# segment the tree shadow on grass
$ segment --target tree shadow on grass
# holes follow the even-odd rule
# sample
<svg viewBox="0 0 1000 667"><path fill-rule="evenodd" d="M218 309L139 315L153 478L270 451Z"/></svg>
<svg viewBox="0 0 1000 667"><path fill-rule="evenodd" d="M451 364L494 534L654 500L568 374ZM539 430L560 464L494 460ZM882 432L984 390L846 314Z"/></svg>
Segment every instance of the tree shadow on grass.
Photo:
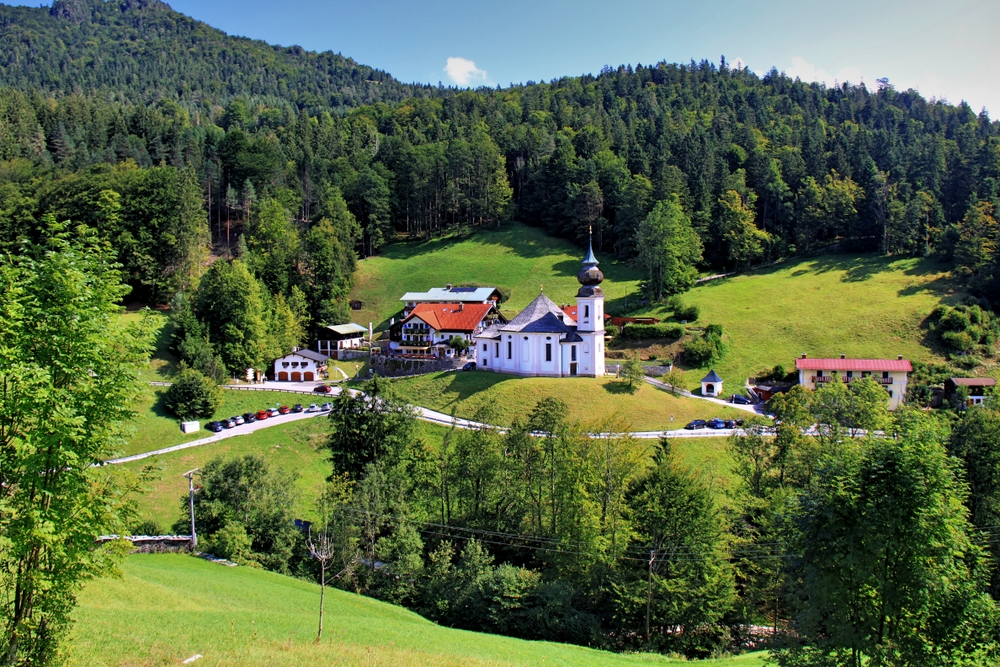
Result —
<svg viewBox="0 0 1000 667"><path fill-rule="evenodd" d="M631 385L626 381L605 382L603 386L606 392L616 395L634 395L640 387L636 384Z"/></svg>

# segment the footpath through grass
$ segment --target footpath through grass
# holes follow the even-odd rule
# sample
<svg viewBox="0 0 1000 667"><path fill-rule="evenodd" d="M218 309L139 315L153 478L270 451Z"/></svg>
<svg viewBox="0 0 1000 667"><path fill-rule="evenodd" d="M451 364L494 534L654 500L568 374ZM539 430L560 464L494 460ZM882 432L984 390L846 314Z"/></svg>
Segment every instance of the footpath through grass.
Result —
<svg viewBox="0 0 1000 667"><path fill-rule="evenodd" d="M695 399L673 395L644 383L637 384L631 392L626 384L613 378L557 378L525 377L482 371L468 372L442 372L394 380L407 402L465 418L474 418L481 407L488 406L499 410L499 425L509 425L516 417L526 417L539 401L547 397L557 397L568 405L568 419L586 424L593 424L614 415L621 416L634 431L660 430L681 428L693 418L746 418L748 413Z"/></svg>
<svg viewBox="0 0 1000 667"><path fill-rule="evenodd" d="M517 313L537 296L542 285L548 297L558 303L574 303L579 284L576 279L585 250L566 241L549 236L539 229L516 222L508 222L498 229L488 229L465 235L453 234L426 242L395 243L386 247L380 255L359 261L351 298L364 301L364 309L352 313L352 320L365 326L371 321L380 329L388 325L389 318L398 315L402 309L401 295L409 291L421 291L450 284L476 284L503 287L511 290L510 300L502 306L504 312ZM610 253L594 249L607 280L603 286L607 299L607 311L624 306L626 294L633 300L643 273L623 263L614 262Z"/></svg>
<svg viewBox="0 0 1000 667"><path fill-rule="evenodd" d="M174 665L198 653L204 657L197 664L282 667L327 664L414 667L466 666L631 667L678 664L683 662L656 655L622 655L563 644L524 641L505 637L444 628L402 608L342 591L327 590L324 640L314 644L319 598L318 585L247 567L228 568L185 555L133 555L126 560L123 579L103 579L90 583L81 594L69 650L69 665L82 667ZM757 667L763 664L762 653L694 663L708 667Z"/></svg>

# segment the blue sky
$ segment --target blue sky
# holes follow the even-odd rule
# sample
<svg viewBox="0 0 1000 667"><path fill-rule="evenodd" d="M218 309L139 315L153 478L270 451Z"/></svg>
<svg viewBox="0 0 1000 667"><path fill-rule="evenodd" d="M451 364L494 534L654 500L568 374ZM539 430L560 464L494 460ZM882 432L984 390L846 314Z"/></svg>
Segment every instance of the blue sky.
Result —
<svg viewBox="0 0 1000 667"><path fill-rule="evenodd" d="M1000 0L840 0L836 2L720 0L709 1L635 0L555 2L547 0L491 2L440 0L281 0L172 0L171 7L230 33L316 50L333 50L388 72L400 80L465 85L498 85L597 72L605 65L698 61L740 60L759 75L774 67L805 80L864 82L872 87L878 78L887 77L897 89L916 88L927 97L944 98L955 104L964 99L978 112L985 105L993 118L1000 118Z"/></svg>

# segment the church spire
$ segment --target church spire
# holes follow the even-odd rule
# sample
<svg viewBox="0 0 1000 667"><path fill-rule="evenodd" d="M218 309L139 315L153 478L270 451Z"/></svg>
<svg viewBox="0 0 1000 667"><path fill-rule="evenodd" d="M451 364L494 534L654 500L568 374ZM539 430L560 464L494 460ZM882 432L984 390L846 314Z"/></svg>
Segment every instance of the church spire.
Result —
<svg viewBox="0 0 1000 667"><path fill-rule="evenodd" d="M594 254L592 245L592 225L589 230L589 234L588 251L582 263L585 270L597 266L599 263Z"/></svg>

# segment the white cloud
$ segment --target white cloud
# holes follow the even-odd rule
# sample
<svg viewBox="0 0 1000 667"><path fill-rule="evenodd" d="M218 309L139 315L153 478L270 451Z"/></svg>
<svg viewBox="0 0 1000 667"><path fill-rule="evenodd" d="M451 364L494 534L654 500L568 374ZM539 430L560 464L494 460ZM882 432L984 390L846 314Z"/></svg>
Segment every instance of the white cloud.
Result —
<svg viewBox="0 0 1000 667"><path fill-rule="evenodd" d="M832 74L823 69L820 69L800 56L792 58L792 66L784 72L791 78L798 78L805 82L820 82L832 87L836 83L841 84L848 82L856 85L864 82L864 78L859 68L854 66L845 67Z"/></svg>
<svg viewBox="0 0 1000 667"><path fill-rule="evenodd" d="M460 57L448 57L446 66L444 70L452 82L461 86L468 86L474 83L487 84L487 73L484 69L479 69L472 60Z"/></svg>
<svg viewBox="0 0 1000 667"><path fill-rule="evenodd" d="M731 67L735 69L743 69L747 68L746 62L740 57L736 57L734 61L731 63Z"/></svg>

